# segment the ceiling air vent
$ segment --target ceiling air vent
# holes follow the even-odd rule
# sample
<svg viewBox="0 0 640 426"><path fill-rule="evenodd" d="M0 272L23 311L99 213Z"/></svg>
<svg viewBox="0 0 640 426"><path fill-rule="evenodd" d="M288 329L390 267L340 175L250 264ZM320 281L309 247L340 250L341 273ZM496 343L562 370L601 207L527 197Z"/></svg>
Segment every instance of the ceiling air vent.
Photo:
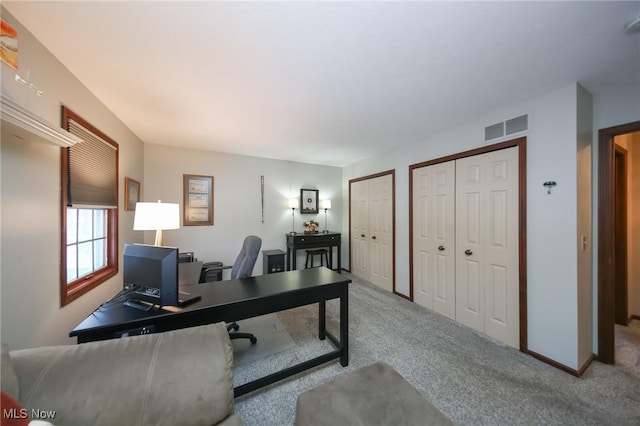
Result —
<svg viewBox="0 0 640 426"><path fill-rule="evenodd" d="M498 138L504 136L504 123L501 122L490 126L485 127L485 141Z"/></svg>
<svg viewBox="0 0 640 426"><path fill-rule="evenodd" d="M528 130L528 115L523 115L506 121L505 124L506 131L506 135L510 135L516 133Z"/></svg>

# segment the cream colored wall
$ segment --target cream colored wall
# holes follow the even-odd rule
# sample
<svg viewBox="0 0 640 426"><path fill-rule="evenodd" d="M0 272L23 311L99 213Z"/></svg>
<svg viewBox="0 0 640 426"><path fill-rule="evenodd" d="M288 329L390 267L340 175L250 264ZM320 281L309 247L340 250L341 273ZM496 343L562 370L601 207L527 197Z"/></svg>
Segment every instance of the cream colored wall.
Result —
<svg viewBox="0 0 640 426"><path fill-rule="evenodd" d="M63 307L60 306L59 286L60 216L60 148L35 140L19 140L3 134L0 144L0 217L0 320L1 340L14 349L56 344L75 344L75 339L68 338L68 333L101 303L121 288L121 276L117 275L94 290ZM60 124L60 104L66 105L120 144L119 183L122 187L125 175L141 180L143 176L143 144L18 22L5 9L1 9L2 19L10 23L18 31L19 45L19 73L25 76L28 70L32 80L45 95L38 97L26 87L15 82L15 72L3 63L1 71L2 92L51 123ZM119 241L131 241L139 236L132 231L132 219L123 214L123 191L119 191L120 218Z"/></svg>
<svg viewBox="0 0 640 426"><path fill-rule="evenodd" d="M146 143L145 147L144 166L145 171L142 192L144 201L161 201L183 203L183 174L197 174L214 176L214 226L189 226L163 232L164 244L179 247L181 251L194 251L198 259L206 261L219 260L228 265L233 263L246 235L253 234L263 238L262 250L281 249L286 252L285 234L292 230L292 216L287 200L300 197L300 188L319 190L319 199L332 199L332 207L327 213L328 229L339 232L342 228L342 217L340 213L345 207L341 192L342 168L324 166L230 154L178 148ZM296 208L293 225L296 232L303 232L303 221L316 220L320 225L320 230L324 229L325 219L324 212L300 215ZM262 254L260 254L254 270L255 275L262 274ZM298 267L304 264L304 249L298 252ZM153 232L145 232L145 242L153 243ZM261 176L264 176L264 200L261 195ZM264 201L264 223L262 223L262 201ZM343 250L347 250L348 246L344 238Z"/></svg>

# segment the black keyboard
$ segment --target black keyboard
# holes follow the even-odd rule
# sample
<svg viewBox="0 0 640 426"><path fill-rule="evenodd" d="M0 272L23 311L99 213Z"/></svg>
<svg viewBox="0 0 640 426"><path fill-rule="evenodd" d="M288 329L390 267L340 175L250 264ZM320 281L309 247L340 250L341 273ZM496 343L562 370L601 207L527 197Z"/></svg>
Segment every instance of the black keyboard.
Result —
<svg viewBox="0 0 640 426"><path fill-rule="evenodd" d="M201 296L197 294L188 293L184 292L179 292L178 299L178 306L183 306L199 300L201 299Z"/></svg>

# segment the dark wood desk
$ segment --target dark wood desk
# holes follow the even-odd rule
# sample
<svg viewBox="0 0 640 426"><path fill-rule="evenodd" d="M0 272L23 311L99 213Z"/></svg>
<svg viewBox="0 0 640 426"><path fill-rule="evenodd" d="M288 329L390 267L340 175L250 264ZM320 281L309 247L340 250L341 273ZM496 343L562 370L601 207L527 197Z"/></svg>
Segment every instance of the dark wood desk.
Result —
<svg viewBox="0 0 640 426"><path fill-rule="evenodd" d="M336 348L335 350L234 388L234 395L237 397L334 359L339 359L342 366L348 366L348 284L352 281L326 268L312 268L298 271L283 272L249 278L191 285L183 287L183 291L200 294L203 299L184 308L168 307L163 308L155 307L147 312L122 305L122 301L101 306L69 333L70 337L77 337L78 343L110 339L129 334L141 334L166 331L224 321L231 322L319 302L319 339L328 338ZM340 321L339 340L326 330L325 301L340 298Z"/></svg>
<svg viewBox="0 0 640 426"><path fill-rule="evenodd" d="M341 274L341 234L337 232L326 232L328 233L308 234L286 234L287 255L286 256L287 270L296 270L296 252L301 249L322 248L329 248L330 255L329 258L329 268L333 270L333 247L337 247L337 267L335 270Z"/></svg>

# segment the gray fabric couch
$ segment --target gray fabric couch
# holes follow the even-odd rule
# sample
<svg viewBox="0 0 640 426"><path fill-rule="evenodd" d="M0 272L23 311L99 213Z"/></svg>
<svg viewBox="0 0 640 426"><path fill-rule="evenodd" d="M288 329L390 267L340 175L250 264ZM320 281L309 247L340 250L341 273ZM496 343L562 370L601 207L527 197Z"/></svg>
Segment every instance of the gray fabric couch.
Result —
<svg viewBox="0 0 640 426"><path fill-rule="evenodd" d="M32 409L55 411L55 417L49 421L56 425L240 425L241 421L234 411L232 366L233 358L232 346L225 325L219 323L161 333L75 345L45 347L12 351L8 351L6 345L2 345L1 382L2 389L23 405L30 413Z"/></svg>

